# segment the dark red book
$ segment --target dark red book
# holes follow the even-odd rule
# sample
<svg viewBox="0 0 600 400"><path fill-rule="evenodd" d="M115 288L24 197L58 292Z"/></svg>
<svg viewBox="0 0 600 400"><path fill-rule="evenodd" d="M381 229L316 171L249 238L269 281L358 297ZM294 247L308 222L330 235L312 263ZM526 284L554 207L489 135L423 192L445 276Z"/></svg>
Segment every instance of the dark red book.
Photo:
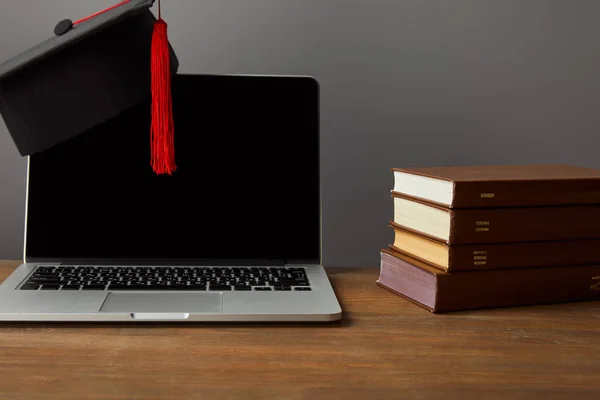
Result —
<svg viewBox="0 0 600 400"><path fill-rule="evenodd" d="M381 257L380 275L377 284L399 295L432 312L436 313L491 308L600 300L600 265L514 269L447 273L420 261L389 249L382 249L380 253Z"/></svg>

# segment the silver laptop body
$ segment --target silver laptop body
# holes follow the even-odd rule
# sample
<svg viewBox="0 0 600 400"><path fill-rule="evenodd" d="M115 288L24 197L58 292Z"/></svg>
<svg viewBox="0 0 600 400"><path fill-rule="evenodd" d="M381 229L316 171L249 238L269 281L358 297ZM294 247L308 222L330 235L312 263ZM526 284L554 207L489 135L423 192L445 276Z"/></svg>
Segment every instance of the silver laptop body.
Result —
<svg viewBox="0 0 600 400"><path fill-rule="evenodd" d="M131 138L132 145L108 160L115 163L131 161L131 166L106 164L101 172L94 169L101 157L108 132L138 130L139 121L147 112L144 104L124 122L117 120L82 139L74 139L43 154L28 157L24 261L0 286L0 321L153 321L176 322L213 321L333 321L341 319L341 309L321 262L321 224L320 173L306 179L293 165L305 163L301 168L318 172L318 134L318 83L310 77L181 75L174 96L176 142L180 140L178 173L183 187L172 177L155 177L143 172L127 172L148 154L134 156L139 142ZM242 213L229 204L224 189L215 177L223 170L223 180L230 179L228 165L243 157L242 174L229 182L230 196L237 196L262 214ZM191 142L189 131L214 132L222 127L223 131L203 139L201 145ZM228 105L228 113L195 126L194 122L195 101L198 115L207 115L205 121ZM278 130L288 124L290 136L279 141L278 136L260 138L266 132ZM205 165L197 167L196 176L186 175L196 165L190 162L193 154L200 154L196 159L216 167L212 170ZM290 216L280 215L285 207L276 205L274 193L282 193L278 201L291 203ZM294 181L304 181L294 191L282 183L288 173ZM236 119L243 121L246 135L235 138ZM221 213L229 228L220 227L217 217ZM266 121L273 112L280 116L282 121ZM310 143L302 150L305 134L313 137ZM161 202L149 200L154 189ZM256 141L243 142L250 131ZM221 160L232 152L237 155L227 162ZM256 152L254 159L237 148L244 147L244 152ZM255 102L252 114L244 114L249 106ZM259 114L265 106L279 108ZM158 207L165 202L171 204L165 211ZM315 113L295 111L313 107ZM202 91L211 95L200 95L197 100L194 93ZM234 150L222 149L230 141ZM312 193L303 200L301 190ZM287 152L291 165L280 154ZM129 182L136 187L129 189L122 182ZM204 182L197 189L190 182ZM273 166L264 160L272 155ZM138 135L145 138L145 125ZM281 179L274 168L282 168ZM137 203L128 204L140 193ZM304 97L303 102L295 103L297 97ZM285 241L280 237L287 235L292 239ZM185 151L194 146L196 153ZM296 193L300 200L289 199Z"/></svg>

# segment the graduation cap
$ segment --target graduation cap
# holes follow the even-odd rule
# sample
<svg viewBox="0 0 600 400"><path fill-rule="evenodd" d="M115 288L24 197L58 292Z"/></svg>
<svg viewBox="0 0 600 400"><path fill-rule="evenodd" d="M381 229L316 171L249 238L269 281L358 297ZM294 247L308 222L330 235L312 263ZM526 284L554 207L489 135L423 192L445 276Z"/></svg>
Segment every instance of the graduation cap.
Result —
<svg viewBox="0 0 600 400"><path fill-rule="evenodd" d="M157 20L150 10L156 0L125 0L113 6L77 21L65 20L58 22L51 38L5 62L0 65L0 112L16 147L22 156L41 152L85 132L118 115L151 96L151 164L157 174L171 173L175 171L171 91L170 84L172 75L178 71L178 60L167 39L167 25L160 16L160 0Z"/></svg>

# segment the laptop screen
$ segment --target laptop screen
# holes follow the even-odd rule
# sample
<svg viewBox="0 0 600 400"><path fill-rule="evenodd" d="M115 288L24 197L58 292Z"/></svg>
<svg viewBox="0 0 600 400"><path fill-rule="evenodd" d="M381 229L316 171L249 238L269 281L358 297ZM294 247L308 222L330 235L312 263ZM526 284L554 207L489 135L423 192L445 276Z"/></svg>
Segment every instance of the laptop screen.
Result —
<svg viewBox="0 0 600 400"><path fill-rule="evenodd" d="M319 86L313 79L304 77L228 76L192 75L182 74L175 77L173 83L173 98L177 171L171 176L154 174L150 165L150 113L149 100L98 127L42 153L30 156L26 236L26 260L82 259L111 260L205 260L212 263L219 260L250 261L255 260L320 261L319 114Z"/></svg>

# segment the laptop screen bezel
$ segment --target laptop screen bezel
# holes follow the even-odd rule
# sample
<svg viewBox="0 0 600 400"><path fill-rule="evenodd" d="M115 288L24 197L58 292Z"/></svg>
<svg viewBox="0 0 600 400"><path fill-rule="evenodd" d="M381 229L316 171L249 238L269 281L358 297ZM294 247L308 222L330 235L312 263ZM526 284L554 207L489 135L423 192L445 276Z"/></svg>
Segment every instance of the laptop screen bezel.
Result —
<svg viewBox="0 0 600 400"><path fill-rule="evenodd" d="M101 265L111 264L132 265L259 265L308 264L306 265L322 264L322 191L321 158L320 85L316 77L305 75L267 75L245 74L224 74L218 76L251 77L266 77L278 79L284 79L289 78L306 80L308 84L315 86L315 109L317 120L316 130L317 142L318 199L314 199L319 206L315 208L318 213L318 257L314 259L196 259L169 259L147 258L84 258L86 259L64 257L60 258L46 257L32 257L27 255L27 241L29 229L28 224L29 192L30 188L31 156L27 156L26 185L24 231L23 262L30 263L94 264Z"/></svg>

